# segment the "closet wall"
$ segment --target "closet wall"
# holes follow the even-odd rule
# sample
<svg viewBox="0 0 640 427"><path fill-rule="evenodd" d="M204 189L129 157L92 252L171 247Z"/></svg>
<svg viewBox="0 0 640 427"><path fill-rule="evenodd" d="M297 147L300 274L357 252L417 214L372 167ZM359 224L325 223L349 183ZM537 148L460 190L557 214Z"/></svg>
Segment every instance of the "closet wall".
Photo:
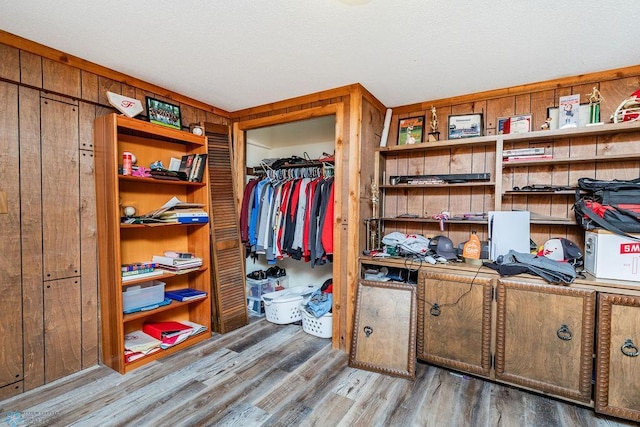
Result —
<svg viewBox="0 0 640 427"><path fill-rule="evenodd" d="M228 113L146 83L0 31L0 169L2 173L0 184L0 237L5 249L0 260L0 310L2 317L0 328L3 344L0 354L0 400L92 366L99 362L98 309L95 195L93 169L93 123L95 118L113 112L106 99L106 90L143 100L148 95L180 104L184 123L204 121L229 124Z"/></svg>

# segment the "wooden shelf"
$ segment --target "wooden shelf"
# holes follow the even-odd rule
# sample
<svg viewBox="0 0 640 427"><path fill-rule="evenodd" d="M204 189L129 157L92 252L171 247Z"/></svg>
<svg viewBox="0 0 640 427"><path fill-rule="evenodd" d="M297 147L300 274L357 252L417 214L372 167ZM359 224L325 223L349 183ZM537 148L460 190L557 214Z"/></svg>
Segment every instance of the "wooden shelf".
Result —
<svg viewBox="0 0 640 427"><path fill-rule="evenodd" d="M525 161L514 161L502 162L503 168L510 168L534 166L540 166L560 164L573 164L597 162L635 161L640 160L639 158L631 157L627 154L623 154L621 155L609 155L601 156L579 157L563 158L545 159Z"/></svg>
<svg viewBox="0 0 640 427"><path fill-rule="evenodd" d="M117 123L117 132L123 134L138 136L146 138L179 144L193 144L199 146L205 146L206 142L205 138L193 134L189 132L158 125L137 119L119 115Z"/></svg>
<svg viewBox="0 0 640 427"><path fill-rule="evenodd" d="M378 152L383 155L390 154L397 154L411 152L417 152L435 150L450 149L463 148L477 146L491 146L495 145L498 136L481 136L483 137L464 138L462 139L435 141L437 142L426 142L410 145L397 145L386 147L381 147L377 148Z"/></svg>
<svg viewBox="0 0 640 427"><path fill-rule="evenodd" d="M187 271L178 273L167 271L160 275L143 278L137 279L133 279L126 281L121 282L123 287L146 282L154 280L159 280L166 279L174 277L181 275L190 274L196 273L208 270L208 267L201 267L196 269L188 269Z"/></svg>
<svg viewBox="0 0 640 427"><path fill-rule="evenodd" d="M165 350L161 350L146 356L141 357L141 358L129 363L125 363L123 373L127 373L152 361L160 359L172 354L180 351L195 344L203 341L209 339L211 330L208 330L189 338L184 341Z"/></svg>
<svg viewBox="0 0 640 427"><path fill-rule="evenodd" d="M189 301L182 302L178 301L171 301L171 303L167 305L162 306L152 310L138 312L134 313L124 314L123 317L123 323L125 323L133 321L163 312L176 309L180 307L192 304L203 302L206 304L210 304L209 297L207 297Z"/></svg>
<svg viewBox="0 0 640 427"><path fill-rule="evenodd" d="M379 188L384 189L403 189L401 190L411 189L441 188L470 187L491 187L495 186L495 182L485 181L479 182L452 183L448 184L447 183L441 184L398 184L394 185L388 184L380 185Z"/></svg>
<svg viewBox="0 0 640 427"><path fill-rule="evenodd" d="M420 217L416 218L408 217L382 217L381 220L388 222L403 222L426 223L440 223L440 220L429 218ZM443 221L444 223L463 224L487 224L488 220L477 220L455 219L449 219Z"/></svg>
<svg viewBox="0 0 640 427"><path fill-rule="evenodd" d="M183 186L202 187L206 186L206 183L177 180L171 180L161 179L149 177L140 177L128 175L118 175L119 181L124 182L131 182L147 184L178 185Z"/></svg>

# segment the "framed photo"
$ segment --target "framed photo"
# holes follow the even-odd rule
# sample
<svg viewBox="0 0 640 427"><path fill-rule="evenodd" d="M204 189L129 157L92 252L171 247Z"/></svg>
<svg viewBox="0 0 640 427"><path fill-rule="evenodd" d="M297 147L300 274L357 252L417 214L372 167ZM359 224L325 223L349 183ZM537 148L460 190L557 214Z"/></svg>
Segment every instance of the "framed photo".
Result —
<svg viewBox="0 0 640 427"><path fill-rule="evenodd" d="M409 379L415 379L417 312L417 292L416 285L394 282L360 281L358 285L349 366L356 368L372 371Z"/></svg>
<svg viewBox="0 0 640 427"><path fill-rule="evenodd" d="M527 114L525 115L519 115L515 116L498 118L497 123L496 134L510 134L527 133L532 131L532 114Z"/></svg>
<svg viewBox="0 0 640 427"><path fill-rule="evenodd" d="M405 118L399 120L398 145L407 145L421 143L423 139L424 124L425 116L419 116L417 117Z"/></svg>
<svg viewBox="0 0 640 427"><path fill-rule="evenodd" d="M483 128L482 123L483 123L482 114L468 114L466 115L450 115L448 122L448 139L455 139L477 137L482 135Z"/></svg>
<svg viewBox="0 0 640 427"><path fill-rule="evenodd" d="M146 99L147 116L149 122L181 130L181 114L179 106L155 99L147 96Z"/></svg>
<svg viewBox="0 0 640 427"><path fill-rule="evenodd" d="M559 98L559 111L558 128L561 129L578 127L579 119L580 94L564 96Z"/></svg>
<svg viewBox="0 0 640 427"><path fill-rule="evenodd" d="M580 104L578 110L578 127L585 127L589 122L590 104ZM548 107L547 110L547 118L552 120L549 123L549 130L555 130L559 128L559 115L560 111L559 107Z"/></svg>

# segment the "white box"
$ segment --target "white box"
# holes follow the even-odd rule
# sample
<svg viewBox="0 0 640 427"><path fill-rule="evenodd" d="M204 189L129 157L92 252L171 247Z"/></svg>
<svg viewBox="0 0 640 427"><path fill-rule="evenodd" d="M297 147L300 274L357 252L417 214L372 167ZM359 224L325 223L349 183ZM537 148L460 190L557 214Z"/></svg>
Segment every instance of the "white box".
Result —
<svg viewBox="0 0 640 427"><path fill-rule="evenodd" d="M637 241L602 230L596 230L592 231L587 231L585 235L585 247L584 256L585 270L597 278L633 281L640 281L640 240ZM640 238L640 234L633 235Z"/></svg>
<svg viewBox="0 0 640 427"><path fill-rule="evenodd" d="M123 311L126 311L164 302L164 293L165 283L160 281L155 280L135 285L126 287L122 294L123 296Z"/></svg>

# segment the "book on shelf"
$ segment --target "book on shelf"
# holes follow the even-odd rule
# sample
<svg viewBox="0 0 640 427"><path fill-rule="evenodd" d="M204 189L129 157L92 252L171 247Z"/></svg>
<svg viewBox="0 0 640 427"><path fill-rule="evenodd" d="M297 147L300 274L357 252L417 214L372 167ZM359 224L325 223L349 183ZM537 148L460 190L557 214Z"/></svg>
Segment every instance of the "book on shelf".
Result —
<svg viewBox="0 0 640 427"><path fill-rule="evenodd" d="M190 321L182 320L178 322L191 327L191 330L174 336L162 339L162 343L160 345L161 349L166 349L186 340L188 338L203 332L207 330L206 326Z"/></svg>
<svg viewBox="0 0 640 427"><path fill-rule="evenodd" d="M183 334L192 332L193 328L180 322L174 321L164 321L162 322L151 322L143 324L143 332L158 340L162 340Z"/></svg>
<svg viewBox="0 0 640 427"><path fill-rule="evenodd" d="M160 218L163 213L168 211L172 209L176 210L179 209L189 209L198 208L202 209L205 205L201 203L196 203L182 202L181 200L174 196L161 207L157 209L151 211L141 216L140 218L145 219L156 218Z"/></svg>
<svg viewBox="0 0 640 427"><path fill-rule="evenodd" d="M161 268L178 269L191 268L198 267L202 265L202 258L197 257L189 258L179 258L169 257L162 255L153 255L153 260L159 264Z"/></svg>
<svg viewBox="0 0 640 427"><path fill-rule="evenodd" d="M184 173L188 181L195 182L201 182L204 175L204 171L206 167L207 154L190 154L182 156L179 171Z"/></svg>
<svg viewBox="0 0 640 427"><path fill-rule="evenodd" d="M124 272L122 275L122 282L124 282L141 279L155 277L163 275L166 272L161 269L157 269L155 268L150 271L146 272L136 272L136 274L128 274L126 276ZM135 273L133 272L127 272L130 273Z"/></svg>
<svg viewBox="0 0 640 427"><path fill-rule="evenodd" d="M129 333L125 334L124 339L124 345L125 349L134 352L138 352L147 353L151 350L155 348L160 346L161 340L154 337L140 330L136 330Z"/></svg>
<svg viewBox="0 0 640 427"><path fill-rule="evenodd" d="M190 335L193 336L206 331L207 329L205 326L191 321L183 320L179 322L192 327L192 331Z"/></svg>
<svg viewBox="0 0 640 427"><path fill-rule="evenodd" d="M155 270L155 267L150 267L148 268L144 268L136 270L124 271L122 271L122 277L125 277L139 275L152 272Z"/></svg>
<svg viewBox="0 0 640 427"><path fill-rule="evenodd" d="M544 154L544 147L529 147L531 148L515 149L509 149L502 152L503 157L517 156L528 155L535 155Z"/></svg>
<svg viewBox="0 0 640 427"><path fill-rule="evenodd" d="M136 352L129 350L125 349L124 354L125 361L128 363L132 362L138 359L156 352L161 350L163 349L160 346L153 348L146 352Z"/></svg>
<svg viewBox="0 0 640 427"><path fill-rule="evenodd" d="M163 255L167 257L184 259L188 259L195 258L195 256L193 253L189 252L166 251L165 251Z"/></svg>
<svg viewBox="0 0 640 427"><path fill-rule="evenodd" d="M171 299L182 302L187 301L204 298L208 295L206 292L191 288L185 288L181 289L177 289L168 291L165 291L165 296Z"/></svg>
<svg viewBox="0 0 640 427"><path fill-rule="evenodd" d="M553 159L553 155L549 154L539 154L535 155L530 155L514 156L510 156L502 159L506 162L523 161L537 160L546 159Z"/></svg>
<svg viewBox="0 0 640 427"><path fill-rule="evenodd" d="M127 264L122 264L121 269L122 272L127 272L140 270L157 267L157 263L154 263L150 261L146 261L142 262L138 262Z"/></svg>

